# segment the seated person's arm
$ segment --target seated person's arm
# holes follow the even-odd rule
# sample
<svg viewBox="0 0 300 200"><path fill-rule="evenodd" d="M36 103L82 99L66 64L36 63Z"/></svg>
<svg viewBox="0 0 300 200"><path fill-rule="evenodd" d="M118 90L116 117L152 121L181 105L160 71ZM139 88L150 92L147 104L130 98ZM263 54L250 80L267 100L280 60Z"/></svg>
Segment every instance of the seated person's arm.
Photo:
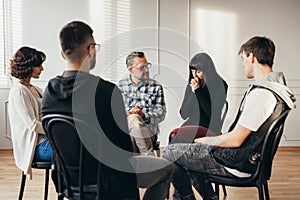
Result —
<svg viewBox="0 0 300 200"><path fill-rule="evenodd" d="M216 146L225 147L235 148L236 147L240 147L241 145L245 140L251 133L252 132L250 129L246 128L241 125L237 124L234 129L230 132L217 136L212 137L208 137L198 138L194 140L197 143L202 143Z"/></svg>
<svg viewBox="0 0 300 200"><path fill-rule="evenodd" d="M28 95L23 93L24 92L19 92L14 95L13 102L10 103L14 104L14 106L18 108L17 111L20 116L22 116L23 121L27 128L33 132L44 134L45 134L41 121L35 117L35 112L30 100L30 97L26 96Z"/></svg>
<svg viewBox="0 0 300 200"><path fill-rule="evenodd" d="M231 132L214 137L206 137L197 139L194 141L198 143L202 143L224 147L232 147L232 148L241 146L245 139L250 135L252 131L257 131L259 127L263 124L272 113L275 107L276 103L276 99L273 94L269 91L265 89L253 89L248 95L245 101L245 106L244 104L243 111L238 122L235 127ZM265 101L261 101L262 98Z"/></svg>
<svg viewBox="0 0 300 200"><path fill-rule="evenodd" d="M179 112L182 118L182 119L186 120L190 116L194 109L194 106L197 101L196 97L189 84L188 84L185 90L184 98L181 105Z"/></svg>
<svg viewBox="0 0 300 200"><path fill-rule="evenodd" d="M164 88L160 87L155 98L155 102L150 109L149 112L143 114L145 115L144 119L146 123L148 123L157 124L161 122L165 119L166 113L166 108L164 96L163 89Z"/></svg>
<svg viewBox="0 0 300 200"><path fill-rule="evenodd" d="M136 106L135 107L128 111L126 109L126 114L128 115L133 114L137 114L141 116L143 119L145 116L142 110L143 108L144 107Z"/></svg>

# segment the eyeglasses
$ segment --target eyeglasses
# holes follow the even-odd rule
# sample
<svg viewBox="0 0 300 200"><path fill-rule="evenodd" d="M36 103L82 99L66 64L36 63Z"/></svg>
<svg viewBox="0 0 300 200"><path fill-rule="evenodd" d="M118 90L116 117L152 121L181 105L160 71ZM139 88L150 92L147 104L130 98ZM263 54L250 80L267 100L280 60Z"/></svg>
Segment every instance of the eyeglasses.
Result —
<svg viewBox="0 0 300 200"><path fill-rule="evenodd" d="M146 68L149 69L153 66L152 65L151 63L147 63L147 64L139 66L140 67L132 67L138 69L142 71Z"/></svg>
<svg viewBox="0 0 300 200"><path fill-rule="evenodd" d="M87 49L88 49L92 46L94 46L96 52L97 52L101 49L100 48L101 45L96 43L92 43L88 45Z"/></svg>

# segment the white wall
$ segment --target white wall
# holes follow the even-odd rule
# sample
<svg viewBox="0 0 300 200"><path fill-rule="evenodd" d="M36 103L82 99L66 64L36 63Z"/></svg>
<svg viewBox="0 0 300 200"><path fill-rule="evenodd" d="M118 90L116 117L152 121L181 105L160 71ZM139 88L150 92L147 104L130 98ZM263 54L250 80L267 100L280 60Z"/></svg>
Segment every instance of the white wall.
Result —
<svg viewBox="0 0 300 200"><path fill-rule="evenodd" d="M39 82L45 81L61 72L65 65L64 61L60 55L59 36L59 32L63 25L64 25L70 21L78 19L80 20L87 21L89 9L88 8L88 1L74 0L27 0L23 2L22 9L23 39L23 45L27 45L32 46L45 52L47 56L45 63L45 69L40 78Z"/></svg>
<svg viewBox="0 0 300 200"><path fill-rule="evenodd" d="M229 112L225 122L225 131L235 116L240 98L248 85L249 81L245 79L237 52L241 44L254 35L266 36L271 38L275 42L276 48L275 62L273 67L274 71L283 71L286 76L288 84L294 91L298 100L297 104L299 108L300 76L295 62L300 52L300 39L299 35L300 31L300 15L299 11L300 5L300 1L294 0L275 0L261 1L257 0L251 1L243 1L229 0L225 1L219 0L212 1L198 0L191 0L190 37L199 44L212 56L219 71L229 83ZM300 129L300 111L297 109L291 113L287 121L284 136L281 145L300 145L300 137L296 130Z"/></svg>
<svg viewBox="0 0 300 200"><path fill-rule="evenodd" d="M23 2L22 22L23 26L22 35L24 45L29 45L46 52L47 58L42 76L35 83L43 87L51 77L61 73L64 68L65 63L60 54L58 35L62 26L68 22L75 19L86 21L94 28L96 41L102 44L101 50L97 58L98 63L93 73L115 82L126 74L125 57L131 50L139 49L145 51L149 61L153 63L154 67L151 71L152 76L161 82L165 88L168 112L166 120L161 125L162 132L161 136L162 146L167 145L167 136L170 130L180 125L182 121L179 116L178 112L187 78L187 64L190 57L197 52L204 51L208 52L212 57L218 70L229 84L229 112L225 122L225 130L233 120L241 96L250 81L245 79L240 66L240 60L237 52L240 45L252 36L257 35L267 36L274 40L277 48L274 69L285 73L289 86L295 91L299 106L300 82L300 74L297 68L297 59L300 54L300 0L261 0L245 1L229 0L225 1L219 0L210 1L204 0L127 0L119 1L89 0L85 1L77 0L28 0ZM285 137L280 145L300 145L300 137L297 132L300 128L300 113L299 109L290 113L285 130ZM5 125L0 123L0 148L6 148L1 143L1 138L7 138L4 133ZM1 106L6 98L7 92L1 92ZM0 118L4 118L6 113L2 113Z"/></svg>

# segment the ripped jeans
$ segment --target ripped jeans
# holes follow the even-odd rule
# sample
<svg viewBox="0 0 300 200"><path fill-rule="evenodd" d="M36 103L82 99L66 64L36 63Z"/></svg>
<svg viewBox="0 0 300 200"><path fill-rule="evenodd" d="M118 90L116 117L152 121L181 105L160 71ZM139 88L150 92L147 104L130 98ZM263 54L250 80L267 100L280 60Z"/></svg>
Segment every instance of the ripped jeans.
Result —
<svg viewBox="0 0 300 200"><path fill-rule="evenodd" d="M170 161L175 163L175 169L173 177L172 182L175 188L179 194L181 199L188 199L192 200L195 199L192 189L192 184L202 197L206 196L207 199L217 199L216 195L211 185L208 188L207 194L205 194L205 182L207 174L211 174L223 176L228 177L233 177L233 175L226 170L223 165L216 162L211 152L212 146L197 143L189 144L178 143L167 146L162 153L162 157Z"/></svg>

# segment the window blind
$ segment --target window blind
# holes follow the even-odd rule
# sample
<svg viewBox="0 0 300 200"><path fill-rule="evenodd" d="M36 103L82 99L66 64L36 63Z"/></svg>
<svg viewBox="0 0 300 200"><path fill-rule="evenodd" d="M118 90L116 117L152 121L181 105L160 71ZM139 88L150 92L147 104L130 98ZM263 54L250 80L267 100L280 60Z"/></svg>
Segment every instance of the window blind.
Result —
<svg viewBox="0 0 300 200"><path fill-rule="evenodd" d="M22 13L21 6L22 0L1 0L0 7L0 28L1 26L0 35L0 85L7 85L9 82L9 61L13 54L16 49L20 46L22 39Z"/></svg>

